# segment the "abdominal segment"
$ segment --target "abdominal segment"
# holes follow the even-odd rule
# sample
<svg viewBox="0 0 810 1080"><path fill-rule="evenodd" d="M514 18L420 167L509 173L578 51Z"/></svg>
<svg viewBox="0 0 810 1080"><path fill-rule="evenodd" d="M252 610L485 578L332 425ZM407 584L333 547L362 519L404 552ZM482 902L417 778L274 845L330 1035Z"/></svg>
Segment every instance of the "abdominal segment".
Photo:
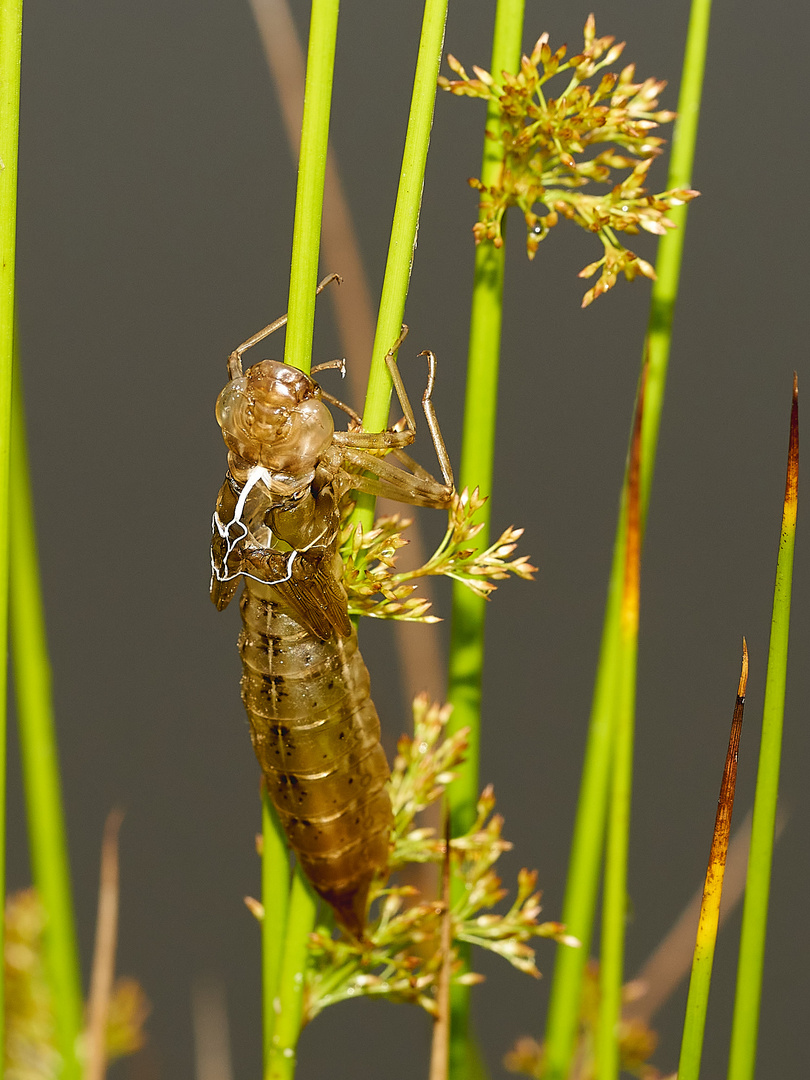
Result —
<svg viewBox="0 0 810 1080"><path fill-rule="evenodd" d="M357 937L362 937L369 886L374 875L385 867L388 857L392 812L386 785L390 771L380 741L380 723L369 693L369 676L357 646L356 633L323 641L305 630L285 606L275 600L271 589L248 579L241 603L244 627L238 642L243 663L242 695L249 718L254 749L262 769L267 789L291 845L314 888L334 908L341 923Z"/></svg>

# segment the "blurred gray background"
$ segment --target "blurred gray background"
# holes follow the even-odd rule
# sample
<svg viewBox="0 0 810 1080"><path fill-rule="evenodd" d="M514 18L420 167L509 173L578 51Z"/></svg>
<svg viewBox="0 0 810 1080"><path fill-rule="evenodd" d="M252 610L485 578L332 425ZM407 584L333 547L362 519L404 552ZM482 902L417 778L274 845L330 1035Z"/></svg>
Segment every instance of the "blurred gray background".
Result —
<svg viewBox="0 0 810 1080"><path fill-rule="evenodd" d="M286 307L295 174L275 95L247 1L28 3L25 14L19 236L20 328L69 835L85 972L92 944L101 830L110 807L124 806L119 970L139 977L153 1003L149 1050L115 1075L176 1080L194 1076L191 992L195 981L213 977L226 990L236 1078L260 1073L259 932L241 897L258 893L258 773L238 692L237 611L218 616L207 597L209 518L224 469L224 449L212 414L229 350ZM694 185L703 193L691 210L661 445L644 558L628 973L636 972L703 878L738 674L741 635L747 635L752 665L735 818L741 820L752 799L784 474L792 371L807 379L806 67L796 48L810 37L810 7L793 2L764 9L748 0L724 0L714 10ZM599 255L599 242L562 223L528 264L517 217L510 228L494 522L526 526L524 545L540 569L535 583L505 582L489 608L482 782L493 781L514 851L502 860L507 883L523 864L538 867L547 918L559 916L625 448L648 306L647 282L624 283L583 313L578 269ZM363 0L341 11L332 137L375 298L382 275L418 39L421 4ZM479 170L483 109L479 103L439 96L407 318L413 354L429 346L441 360L436 403L453 459L458 460L476 200L465 181ZM796 1078L806 1073L808 827L808 561L799 535L782 788L791 818L776 853L758 1075ZM301 1038L299 1080L412 1080L426 1075L430 1023L416 1009L352 1002L319 1017ZM669 78L663 104L674 109L688 12L687 1L607 0L596 7L597 31L623 38L640 74ZM541 1034L547 988L484 956L476 1010L493 1077L504 1077L500 1057L519 1034ZM362 638L388 751L408 723L390 626L364 625ZM725 1074L740 913L721 934L706 1042L705 1075ZM450 7L446 46L466 64L489 65L493 0L456 0ZM555 5L527 1L525 48L543 31L576 49L593 0ZM12 756L10 887L30 881L16 748ZM660 1014L659 1066L675 1069L684 990ZM315 333L318 359L340 355L329 302L320 302ZM555 946L539 944L539 966L550 976ZM309 4L294 0L294 16L304 34ZM666 187L664 162L651 171L654 190Z"/></svg>

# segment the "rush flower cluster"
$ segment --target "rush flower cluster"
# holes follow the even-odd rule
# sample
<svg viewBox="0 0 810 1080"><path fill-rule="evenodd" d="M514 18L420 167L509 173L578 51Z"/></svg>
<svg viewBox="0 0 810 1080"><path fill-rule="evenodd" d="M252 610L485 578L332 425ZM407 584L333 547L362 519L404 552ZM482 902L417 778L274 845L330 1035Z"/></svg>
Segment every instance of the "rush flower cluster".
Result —
<svg viewBox="0 0 810 1080"><path fill-rule="evenodd" d="M600 236L605 253L579 273L585 279L602 270L599 279L583 298L583 308L614 285L621 271L629 281L638 275L655 278L654 268L619 241L618 233L638 234L639 229L661 236L675 224L666 216L669 209L692 200L699 192L684 187L650 195L645 188L648 170L665 141L650 132L675 118L671 111L656 111L665 82L650 78L636 83L633 63L618 72L604 72L595 87L585 82L616 62L626 46L610 36L597 38L593 14L585 22L583 51L566 59L566 45L552 53L546 33L539 38L530 56L523 56L518 74L502 73L502 85L489 72L474 66L475 78L470 78L460 63L450 54L447 62L459 79L439 78L440 86L453 94L484 99L497 110L497 128L491 126L487 136L503 145L503 165L498 182L490 187L473 178L468 182L480 192L480 216L474 228L476 243L488 241L501 246L503 216L510 205L520 206L527 224L527 254L533 258L541 241L563 217ZM569 79L557 97L548 97L543 89L548 80L568 71ZM592 184L607 185L607 191L587 195L583 189Z"/></svg>

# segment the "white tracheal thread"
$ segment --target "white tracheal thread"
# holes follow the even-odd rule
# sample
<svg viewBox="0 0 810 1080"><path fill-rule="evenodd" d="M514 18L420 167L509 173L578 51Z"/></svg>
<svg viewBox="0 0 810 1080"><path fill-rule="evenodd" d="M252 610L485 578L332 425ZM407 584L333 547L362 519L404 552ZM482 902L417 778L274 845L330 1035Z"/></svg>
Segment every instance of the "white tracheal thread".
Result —
<svg viewBox="0 0 810 1080"><path fill-rule="evenodd" d="M236 545L248 535L248 528L241 519L249 492L261 481L270 489L272 482L272 476L264 466L256 465L249 470L246 481L239 495L231 521L226 524L221 521L217 512L213 513L212 526L227 543L221 571L215 562L212 548L211 555L212 576L218 581L225 582L244 576L265 585L277 585L291 580L293 563L298 555L311 549L326 533L326 529L322 530L321 534L304 547L291 550L287 562L286 573L284 577L270 581L255 576L242 569L230 575L227 571L228 561ZM230 532L232 526L238 526L242 531L235 539L231 539Z"/></svg>

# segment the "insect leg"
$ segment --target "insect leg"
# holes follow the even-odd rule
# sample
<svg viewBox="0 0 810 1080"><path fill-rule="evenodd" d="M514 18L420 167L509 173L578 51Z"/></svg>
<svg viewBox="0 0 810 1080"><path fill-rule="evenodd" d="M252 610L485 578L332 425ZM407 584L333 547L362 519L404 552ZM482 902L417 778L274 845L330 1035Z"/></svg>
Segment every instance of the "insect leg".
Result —
<svg viewBox="0 0 810 1080"><path fill-rule="evenodd" d="M346 463L354 467L351 476L351 487L356 490L416 505L435 507L447 506L453 494L452 484L442 484L423 470L426 475L415 475L359 448L347 447L344 451ZM355 474L354 470L373 473L373 476Z"/></svg>
<svg viewBox="0 0 810 1080"><path fill-rule="evenodd" d="M435 380L436 366L436 359L432 351L426 350L419 354L428 358L428 382L422 398L423 409L431 435L444 480L446 485L452 487L454 483L452 467L440 429L432 401L432 394Z"/></svg>
<svg viewBox="0 0 810 1080"><path fill-rule="evenodd" d="M360 428L362 425L362 419L356 411L326 391L321 387L321 398L326 401L345 412Z"/></svg>
<svg viewBox="0 0 810 1080"><path fill-rule="evenodd" d="M436 415L432 400L436 371L436 358L432 351L426 350L418 355L428 357L428 378L427 385L422 397L423 409L445 483L450 487L454 486L452 468ZM403 419L407 430L415 438L416 426L414 414L395 357L397 351L408 332L407 326L403 325L402 331L398 339L386 355L385 360L404 415ZM400 446L408 444L399 442L386 444L390 446ZM364 443L366 447L371 447L372 443ZM400 426L395 424L394 431Z"/></svg>
<svg viewBox="0 0 810 1080"><path fill-rule="evenodd" d="M394 357L408 333L408 326L403 324L400 334L386 355L385 360L405 416L390 428L386 429L382 432L369 432L362 429L362 418L351 408L321 388L321 395L328 401L348 414L357 423L357 428L347 432L335 432L335 441L341 445L360 446L372 449L391 449L410 444L414 440L416 432L415 417ZM337 362L331 362L313 370L313 372L326 367L337 366Z"/></svg>
<svg viewBox="0 0 810 1080"><path fill-rule="evenodd" d="M402 449L415 439L415 417L393 355L407 332L407 327L403 326L403 331L395 344L385 357L404 415L401 421L385 431L375 433L361 430L334 433L334 443L344 448L345 459L357 467L376 474L376 478L366 485L356 484L355 489L378 495L385 495L421 505L441 506L448 503L454 484L452 468L436 415L432 400L436 371L436 357L430 350L420 353L428 358L428 380L422 399L423 408L445 484L439 482ZM389 450L410 472L395 467L368 453L369 450ZM391 490L381 490L387 483Z"/></svg>
<svg viewBox="0 0 810 1080"><path fill-rule="evenodd" d="M241 359L243 353L261 341L286 324L288 316L284 314L253 335L229 354L227 365L229 380L239 377L243 374ZM322 280L318 285L316 291L316 296L329 284L333 281L343 281L338 274L331 274Z"/></svg>
<svg viewBox="0 0 810 1080"><path fill-rule="evenodd" d="M388 368L399 402L404 414L404 421L409 431L415 436L416 428L415 416L395 358L408 333L408 326L403 324L398 338L385 356L385 362Z"/></svg>
<svg viewBox="0 0 810 1080"><path fill-rule="evenodd" d="M432 474L417 462L401 448L394 448L392 451L392 457L394 457L416 476L426 480L434 480Z"/></svg>
<svg viewBox="0 0 810 1080"><path fill-rule="evenodd" d="M363 448L371 450L394 450L411 444L414 440L414 434L409 430L387 429L381 432L370 432L361 428L344 431L335 431L332 441L337 445L349 448Z"/></svg>
<svg viewBox="0 0 810 1080"><path fill-rule="evenodd" d="M338 369L341 373L341 377L345 379L346 371L346 362L345 358L328 361L320 364L312 368L310 374L313 375L325 370Z"/></svg>

